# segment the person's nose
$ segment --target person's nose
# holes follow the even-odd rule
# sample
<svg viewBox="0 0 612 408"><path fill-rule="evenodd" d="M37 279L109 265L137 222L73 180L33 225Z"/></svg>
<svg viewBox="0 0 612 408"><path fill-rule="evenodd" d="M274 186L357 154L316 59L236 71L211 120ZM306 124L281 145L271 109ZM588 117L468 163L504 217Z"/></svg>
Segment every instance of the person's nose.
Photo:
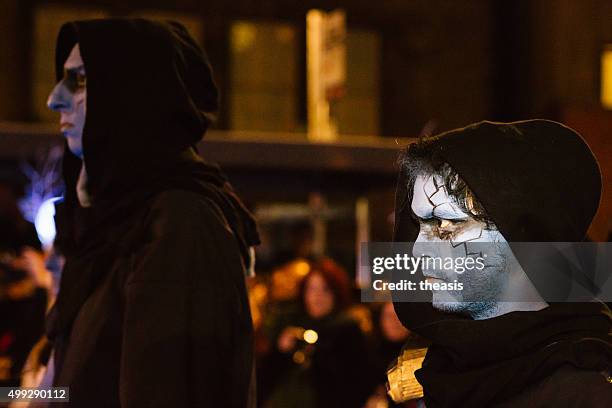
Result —
<svg viewBox="0 0 612 408"><path fill-rule="evenodd" d="M71 95L64 85L61 80L54 88L48 98L47 103L48 108L54 111L59 112L68 112L72 110L72 100Z"/></svg>

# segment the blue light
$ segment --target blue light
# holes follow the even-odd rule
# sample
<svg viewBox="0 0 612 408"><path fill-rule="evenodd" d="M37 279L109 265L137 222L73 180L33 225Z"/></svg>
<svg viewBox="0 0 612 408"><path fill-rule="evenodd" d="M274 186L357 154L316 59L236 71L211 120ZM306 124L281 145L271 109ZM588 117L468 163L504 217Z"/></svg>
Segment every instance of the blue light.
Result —
<svg viewBox="0 0 612 408"><path fill-rule="evenodd" d="M41 204L36 214L34 221L35 227L39 238L44 248L49 249L53 244L56 234L56 229L54 220L55 212L55 202L61 198L57 197L54 197L49 199L48 199Z"/></svg>

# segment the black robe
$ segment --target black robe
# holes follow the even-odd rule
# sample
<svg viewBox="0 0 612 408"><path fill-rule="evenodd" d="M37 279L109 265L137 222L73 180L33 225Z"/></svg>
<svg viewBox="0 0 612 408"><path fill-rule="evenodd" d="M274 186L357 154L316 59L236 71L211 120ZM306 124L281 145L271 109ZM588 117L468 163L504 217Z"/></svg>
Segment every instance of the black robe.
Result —
<svg viewBox="0 0 612 408"><path fill-rule="evenodd" d="M79 204L74 188L83 162L66 150L64 158L65 198L57 209L58 245L66 258L58 299L48 317L48 334L54 345L55 373L54 386L70 386L70 405L74 407L246 407L252 399L253 332L244 276L250 263L249 247L259 242L254 221L218 168L203 161L194 150L217 108L217 93L206 57L179 23L155 23L143 19L111 19L67 23L59 33L57 53L58 81L61 76L63 61L78 40L87 75L87 118L83 136L84 164L88 175L87 188L94 204L85 209Z"/></svg>

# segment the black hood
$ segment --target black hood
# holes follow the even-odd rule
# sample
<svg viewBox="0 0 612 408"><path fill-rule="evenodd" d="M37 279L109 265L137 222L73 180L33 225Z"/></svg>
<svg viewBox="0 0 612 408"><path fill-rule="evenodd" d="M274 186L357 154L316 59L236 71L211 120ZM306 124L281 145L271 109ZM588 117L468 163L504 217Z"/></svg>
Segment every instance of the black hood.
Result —
<svg viewBox="0 0 612 408"><path fill-rule="evenodd" d="M429 158L436 163L448 163L465 182L510 244L514 242L569 242L582 241L598 207L601 193L601 177L596 159L583 139L573 130L561 124L546 120L529 120L511 123L482 122L425 139L407 147L408 156ZM609 332L611 328L610 310L600 302L578 303L550 303L549 308L536 312L514 312L490 319L474 320L468 317L437 311L428 303L395 302L395 309L403 324L432 342L423 369L417 371L417 377L424 386L428 406L488 406L515 395L550 374L557 368L568 364L582 369L599 370L609 369L612 361ZM413 242L418 237L419 225L411 215L411 175L402 172L399 177L396 196L394 241ZM525 269L531 279L538 271Z"/></svg>
<svg viewBox="0 0 612 408"><path fill-rule="evenodd" d="M574 242L583 240L599 205L601 193L601 174L595 157L581 136L572 129L554 121L540 119L508 123L481 122L434 136L407 147L416 154L429 155L440 161L448 163L463 179L509 242ZM394 236L396 241L414 241L418 233L418 226L406 212L410 211L410 192L406 181L409 176L401 172L396 197L396 220Z"/></svg>
<svg viewBox="0 0 612 408"><path fill-rule="evenodd" d="M179 160L181 152L200 141L218 108L218 96L208 59L182 25L174 22L155 22L143 19L104 19L68 23L62 26L58 37L56 55L57 81L63 76L63 64L73 47L78 41L87 76L87 115L83 135L83 148L88 178L88 191L97 200L111 199L133 190L145 180L161 176ZM75 162L74 157L68 152L65 162ZM80 167L80 163L66 163L71 167Z"/></svg>
<svg viewBox="0 0 612 408"><path fill-rule="evenodd" d="M237 197L218 166L207 163L198 155L195 146L203 137L218 108L218 95L207 56L191 37L183 26L175 22L155 22L150 20L119 18L70 22L63 25L58 35L56 55L57 80L63 77L63 65L73 46L78 42L87 75L87 114L83 134L84 163L87 173L87 191L94 199L90 211L80 208L76 195L76 186L83 162L66 148L63 163L63 174L66 186L64 200L59 211L59 218L80 218L74 222L79 230L101 228L107 220L119 213L127 215L156 193L171 189L183 189L204 193L217 203L228 218L235 221L232 227L248 246L258 242L254 220ZM60 241L83 235L63 228L65 234L59 237Z"/></svg>

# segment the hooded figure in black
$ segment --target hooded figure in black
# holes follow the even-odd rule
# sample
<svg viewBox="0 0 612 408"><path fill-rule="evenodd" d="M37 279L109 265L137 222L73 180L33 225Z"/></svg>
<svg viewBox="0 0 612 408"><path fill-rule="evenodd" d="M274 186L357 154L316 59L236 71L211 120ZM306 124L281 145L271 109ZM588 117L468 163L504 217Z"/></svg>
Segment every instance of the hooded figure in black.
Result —
<svg viewBox="0 0 612 408"><path fill-rule="evenodd" d="M556 122L544 120L531 120L506 124L483 122L425 139L409 146L404 153L396 198L394 241L416 243L418 235L430 233L440 241L449 240L465 221L482 223L482 233L503 236L514 250L513 242L582 242L600 201L601 177L596 160L587 145L576 132ZM435 290L427 302L404 302L394 296L396 313L404 325L432 342L422 368L416 371L416 378L423 385L427 407L612 407L612 387L610 373L612 369L611 322L610 310L602 303L597 301L567 303L544 301L545 289L565 280L570 284L575 275L561 273L547 282L541 279L540 272L517 253L517 257L531 283L524 286L542 295L537 302L519 304L514 310L479 309L485 302L451 304L437 301ZM451 209L470 215L454 221L452 214L445 218L437 216L436 209ZM449 192L452 202L444 208L433 193ZM413 198L431 190L421 206ZM432 215L417 214L428 205L435 209ZM433 187L424 184L423 177L438 180Z"/></svg>
<svg viewBox="0 0 612 408"><path fill-rule="evenodd" d="M49 98L49 107L62 113L62 130L68 142L64 158L65 199L57 209L58 244L66 259L56 303L48 315L47 333L54 346L55 386L70 386L70 407L246 407L252 399L252 325L244 278L251 264L251 247L259 242L255 223L218 168L203 161L194 148L204 134L218 107L218 95L206 56L180 23L161 23L140 19L108 19L66 23L60 30L57 45L56 63L58 84Z"/></svg>

